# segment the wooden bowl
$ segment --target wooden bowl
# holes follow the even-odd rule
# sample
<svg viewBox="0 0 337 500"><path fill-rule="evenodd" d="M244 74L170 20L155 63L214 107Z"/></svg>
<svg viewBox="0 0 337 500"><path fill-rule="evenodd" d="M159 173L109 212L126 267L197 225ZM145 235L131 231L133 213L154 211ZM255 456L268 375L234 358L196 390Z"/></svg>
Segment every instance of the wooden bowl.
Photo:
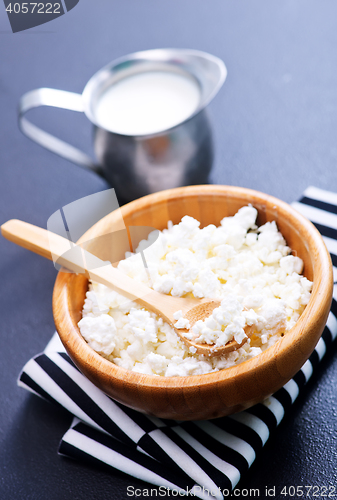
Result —
<svg viewBox="0 0 337 500"><path fill-rule="evenodd" d="M81 335L78 327L88 282L84 276L61 272L57 276L53 296L53 312L57 330L67 352L83 374L102 390L114 399L132 408L157 417L181 420L211 419L240 411L259 402L279 389L294 376L311 354L324 328L331 304L333 283L331 259L320 234L310 222L287 204L273 197L248 189L217 185L205 185L179 188L156 193L132 202L111 213L96 223L79 241L91 240L87 248L104 259L104 237L98 237L122 229L120 214L122 214L126 226L151 226L160 230L166 227L168 220L178 223L184 215L190 215L201 221L202 227L211 223L218 225L223 217L235 214L239 208L250 203L259 210L258 225L274 220L294 253L304 260L304 275L313 282L313 291L309 302L295 326L274 345L255 357L236 366L210 374L181 377L165 377L140 374L121 368L105 359L89 347Z"/></svg>

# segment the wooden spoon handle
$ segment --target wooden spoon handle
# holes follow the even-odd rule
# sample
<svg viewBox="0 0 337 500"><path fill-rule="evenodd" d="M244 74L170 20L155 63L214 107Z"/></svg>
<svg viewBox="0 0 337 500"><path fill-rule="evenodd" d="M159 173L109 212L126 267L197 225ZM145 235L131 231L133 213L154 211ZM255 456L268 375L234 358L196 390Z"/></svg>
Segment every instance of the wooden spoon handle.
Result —
<svg viewBox="0 0 337 500"><path fill-rule="evenodd" d="M149 294L157 294L151 288L130 278L120 271L112 266L110 262L105 262L95 256L67 239L41 228L19 220L11 220L1 225L1 232L4 237L20 246L51 260L57 261L60 265L66 268L77 273L84 273L92 280L105 285L124 295L132 300L140 299Z"/></svg>
<svg viewBox="0 0 337 500"><path fill-rule="evenodd" d="M19 220L13 219L1 225L1 234L8 240L16 244L48 259L53 260L52 254L50 250L50 245L47 231L41 228ZM68 250L69 248L69 241L68 243Z"/></svg>

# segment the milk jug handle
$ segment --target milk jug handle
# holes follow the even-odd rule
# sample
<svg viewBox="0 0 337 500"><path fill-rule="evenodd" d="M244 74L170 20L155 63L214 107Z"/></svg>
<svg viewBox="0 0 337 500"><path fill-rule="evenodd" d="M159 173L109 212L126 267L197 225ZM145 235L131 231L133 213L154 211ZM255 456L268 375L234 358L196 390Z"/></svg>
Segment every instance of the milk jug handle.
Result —
<svg viewBox="0 0 337 500"><path fill-rule="evenodd" d="M40 88L28 92L21 97L19 104L18 116L20 129L26 136L47 149L85 168L91 169L100 174L100 166L95 164L91 157L86 154L75 147L57 138L33 124L24 116L30 109L42 106L50 106L79 112L83 112L84 108L81 94L48 88Z"/></svg>

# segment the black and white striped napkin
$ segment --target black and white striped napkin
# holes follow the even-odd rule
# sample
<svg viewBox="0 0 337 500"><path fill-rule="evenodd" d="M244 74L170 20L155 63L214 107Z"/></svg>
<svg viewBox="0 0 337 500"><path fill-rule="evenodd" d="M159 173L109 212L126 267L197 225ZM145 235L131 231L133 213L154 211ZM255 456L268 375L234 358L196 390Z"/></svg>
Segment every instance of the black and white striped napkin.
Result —
<svg viewBox="0 0 337 500"><path fill-rule="evenodd" d="M227 496L250 466L261 449L297 397L337 335L337 289L335 285L331 310L325 329L313 353L300 370L286 385L265 401L240 413L209 421L180 422L147 416L116 403L97 388L79 372L65 352L61 343L55 334L43 353L28 361L19 377L18 384L40 396L67 409L74 417L71 427L62 438L59 449L60 454L83 460L104 464L152 484L176 491L189 493L201 498L223 498L223 493ZM337 194L309 186L300 201L293 204L295 208L312 221L321 233L331 254L334 270L334 281L337 282Z"/></svg>

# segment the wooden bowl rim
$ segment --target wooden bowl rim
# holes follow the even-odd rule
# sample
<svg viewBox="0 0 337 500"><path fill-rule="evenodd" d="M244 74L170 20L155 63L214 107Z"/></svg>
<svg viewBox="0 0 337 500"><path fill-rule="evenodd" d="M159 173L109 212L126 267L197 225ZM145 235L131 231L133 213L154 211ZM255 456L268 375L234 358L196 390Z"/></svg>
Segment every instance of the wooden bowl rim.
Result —
<svg viewBox="0 0 337 500"><path fill-rule="evenodd" d="M131 202L121 208L123 217L147 207L149 202L156 203L188 196L203 195L228 195L242 199L253 204L258 202L275 206L281 214L288 214L292 221L298 221L301 233L305 234L308 246L313 256L313 266L320 262L319 274L315 278L310 300L295 326L283 337L272 346L256 356L235 366L207 374L172 377L146 375L131 371L118 366L104 358L92 349L81 336L78 326L74 324L69 312L69 300L68 296L70 281L75 275L60 271L56 279L53 295L53 312L57 331L67 351L75 363L88 367L95 372L95 377L113 380L117 379L127 384L134 384L145 387L160 387L169 390L180 387L189 388L211 385L218 382L225 383L234 379L245 378L254 371L256 376L266 370L270 364L274 364L275 356L280 360L286 358L289 351L298 341L304 333L307 322L314 323L318 321L322 311L328 310L331 302L333 281L331 259L321 235L313 224L292 207L286 203L274 197L252 189L222 185L198 185L167 190L152 194ZM79 242L89 239L88 235L98 227L107 218L113 219L113 212L99 221L82 236ZM81 359L77 360L77 353L80 347L81 353ZM63 310L63 315L59 313L60 304ZM292 373L289 379L296 373Z"/></svg>

